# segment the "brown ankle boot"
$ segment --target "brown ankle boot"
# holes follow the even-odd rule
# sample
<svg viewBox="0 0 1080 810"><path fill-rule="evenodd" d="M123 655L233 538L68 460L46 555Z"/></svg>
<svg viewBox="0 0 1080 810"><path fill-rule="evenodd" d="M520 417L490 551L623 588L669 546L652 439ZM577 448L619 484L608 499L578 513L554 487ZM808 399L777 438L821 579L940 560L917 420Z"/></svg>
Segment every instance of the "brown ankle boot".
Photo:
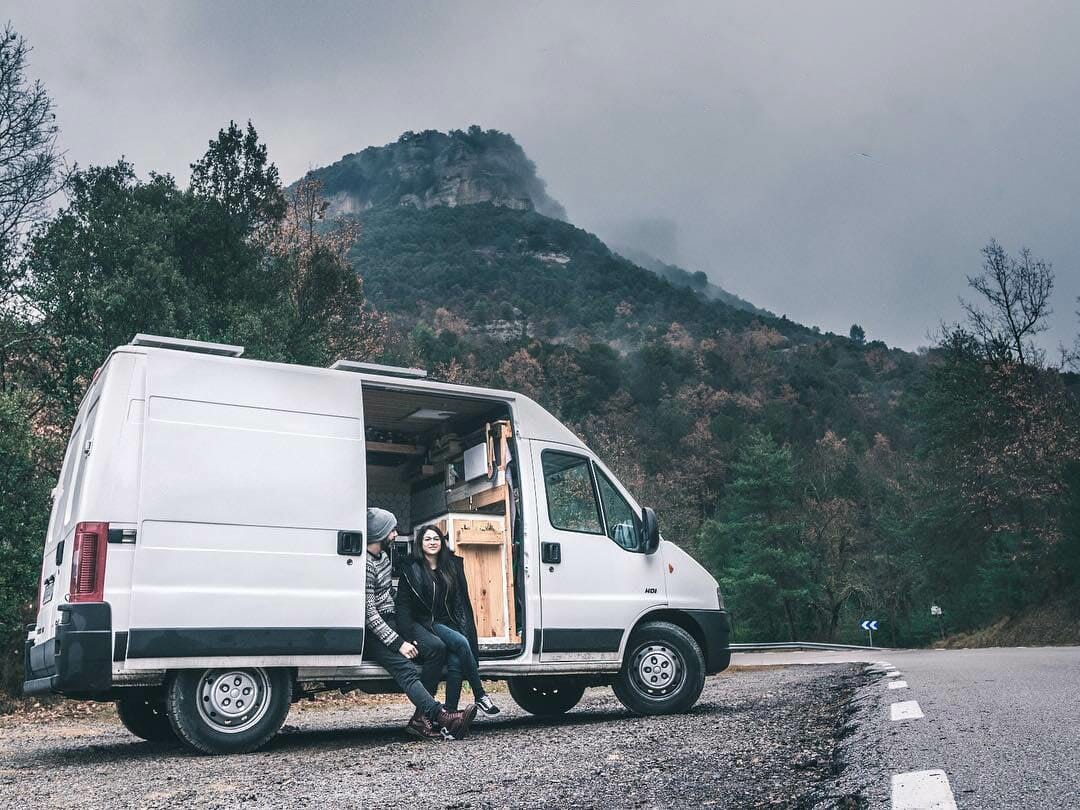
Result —
<svg viewBox="0 0 1080 810"><path fill-rule="evenodd" d="M461 710L463 715L466 717L468 726L471 730L471 726L478 712L478 706L474 703L470 703Z"/></svg>
<svg viewBox="0 0 1080 810"><path fill-rule="evenodd" d="M430 719L419 710L417 710L407 725L406 729L408 733L419 738L429 740L435 740L442 739L443 735L432 723Z"/></svg>
<svg viewBox="0 0 1080 810"><path fill-rule="evenodd" d="M475 716L476 710L474 705L469 705L465 710L450 712L443 708L435 715L434 724L441 726L448 738L457 740L464 739L468 735L472 720Z"/></svg>

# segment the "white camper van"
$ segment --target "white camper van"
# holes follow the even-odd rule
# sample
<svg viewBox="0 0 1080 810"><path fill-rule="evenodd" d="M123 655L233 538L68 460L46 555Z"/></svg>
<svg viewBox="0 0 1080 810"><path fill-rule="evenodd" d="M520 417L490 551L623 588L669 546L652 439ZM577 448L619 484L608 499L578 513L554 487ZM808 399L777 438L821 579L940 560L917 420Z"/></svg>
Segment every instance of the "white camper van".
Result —
<svg viewBox="0 0 1080 810"><path fill-rule="evenodd" d="M687 710L698 700L705 677L729 665L729 622L716 581L685 552L660 539L654 512L640 507L598 457L553 416L527 397L511 392L428 381L422 371L341 361L326 369L241 359L242 347L140 335L112 352L90 385L74 425L54 497L43 557L36 622L27 629L24 691L116 702L124 726L143 739L179 738L206 752L240 752L260 747L280 729L292 701L327 689L385 691L393 686L384 670L364 658L365 527L367 506L388 508L398 517L402 553L421 524L439 523L463 561L477 619L483 678L508 680L512 698L528 712L549 716L573 709L587 685L610 684L628 709L646 715Z"/></svg>

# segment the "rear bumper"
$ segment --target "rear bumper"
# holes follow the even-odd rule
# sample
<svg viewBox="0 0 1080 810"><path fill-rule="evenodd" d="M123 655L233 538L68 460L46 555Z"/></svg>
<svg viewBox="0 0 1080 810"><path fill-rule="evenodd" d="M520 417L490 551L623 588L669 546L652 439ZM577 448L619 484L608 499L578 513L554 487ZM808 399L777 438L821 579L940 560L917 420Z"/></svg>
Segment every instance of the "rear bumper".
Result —
<svg viewBox="0 0 1080 810"><path fill-rule="evenodd" d="M710 675L718 673L727 668L730 662L730 637L731 629L730 618L727 612L721 608L713 610L689 610L685 611L695 622L701 630L705 643L705 653L706 673Z"/></svg>
<svg viewBox="0 0 1080 810"><path fill-rule="evenodd" d="M61 615L54 638L37 644L28 639L24 652L24 674L23 694L28 695L51 693L80 698L92 698L108 693L112 685L112 633L110 604L101 603L62 604L58 609Z"/></svg>

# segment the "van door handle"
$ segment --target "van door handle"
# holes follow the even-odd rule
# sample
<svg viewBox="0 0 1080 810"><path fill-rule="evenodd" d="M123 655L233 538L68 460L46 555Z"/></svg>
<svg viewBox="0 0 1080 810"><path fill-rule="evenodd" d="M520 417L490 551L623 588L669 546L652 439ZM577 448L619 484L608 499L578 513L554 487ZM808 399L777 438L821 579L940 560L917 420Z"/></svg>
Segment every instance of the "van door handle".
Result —
<svg viewBox="0 0 1080 810"><path fill-rule="evenodd" d="M339 531L337 537L337 553L340 555L355 556L363 553L365 546L363 533L358 531Z"/></svg>
<svg viewBox="0 0 1080 810"><path fill-rule="evenodd" d="M541 542L541 559L544 564L557 564L561 563L561 545L557 542Z"/></svg>

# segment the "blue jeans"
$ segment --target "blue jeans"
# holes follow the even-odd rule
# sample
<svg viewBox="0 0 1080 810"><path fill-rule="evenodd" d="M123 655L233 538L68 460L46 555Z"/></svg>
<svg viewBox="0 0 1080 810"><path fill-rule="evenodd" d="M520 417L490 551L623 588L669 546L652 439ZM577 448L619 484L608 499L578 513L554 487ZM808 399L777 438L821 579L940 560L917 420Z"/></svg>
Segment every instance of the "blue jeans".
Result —
<svg viewBox="0 0 1080 810"><path fill-rule="evenodd" d="M445 625L436 623L432 627L436 636L446 645L446 683L445 706L448 711L456 711L459 703L463 678L468 680L475 700L480 699L485 693L479 674L478 663L465 636L459 632Z"/></svg>

